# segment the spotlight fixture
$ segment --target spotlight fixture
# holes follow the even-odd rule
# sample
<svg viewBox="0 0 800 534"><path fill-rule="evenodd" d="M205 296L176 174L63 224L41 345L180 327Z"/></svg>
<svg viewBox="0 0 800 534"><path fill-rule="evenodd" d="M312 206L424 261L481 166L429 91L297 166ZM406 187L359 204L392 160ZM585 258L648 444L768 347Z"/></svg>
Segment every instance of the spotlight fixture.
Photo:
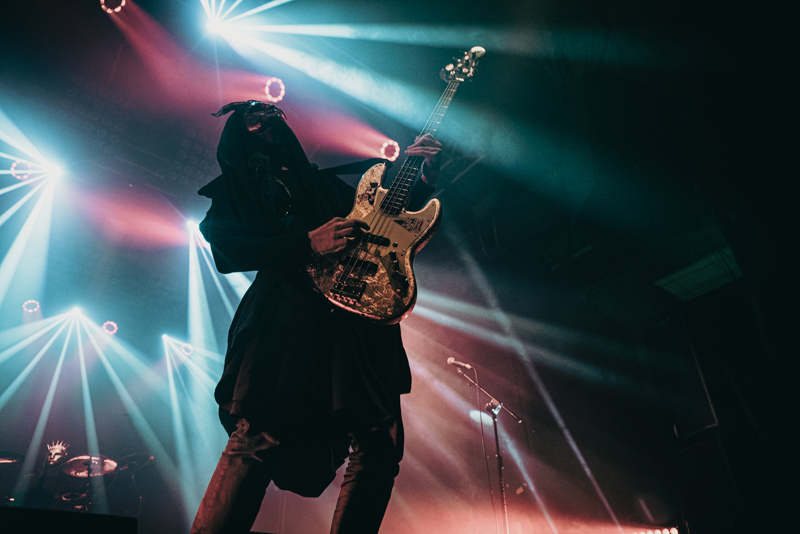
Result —
<svg viewBox="0 0 800 534"><path fill-rule="evenodd" d="M71 311L72 313L77 315L80 314L80 308L78 307L74 307Z"/></svg>
<svg viewBox="0 0 800 534"><path fill-rule="evenodd" d="M22 306L24 310L29 313L33 313L40 310L40 303L35 300L26 300Z"/></svg>
<svg viewBox="0 0 800 534"><path fill-rule="evenodd" d="M107 334L112 336L117 333L118 329L118 325L115 322L111 321L105 321L107 322L103 323L102 328L103 332Z"/></svg>
<svg viewBox="0 0 800 534"><path fill-rule="evenodd" d="M60 177L62 175L62 171L60 167L58 166L51 166L46 169L46 171L51 177L56 178Z"/></svg>
<svg viewBox="0 0 800 534"><path fill-rule="evenodd" d="M380 152L382 156L390 161L394 161L398 158L400 151L399 145L396 141L392 140L387 140L382 146ZM387 148L392 147L391 155L387 155Z"/></svg>
<svg viewBox="0 0 800 534"><path fill-rule="evenodd" d="M192 345L188 343L185 343L181 345L181 351L184 355L188 356L192 354L193 353L193 349Z"/></svg>
<svg viewBox="0 0 800 534"><path fill-rule="evenodd" d="M281 101L284 97L286 92L285 85L282 80L276 77L272 77L267 80L265 88L266 98L269 102L277 102ZM276 91L270 89L273 84L277 84L279 88L276 95L272 94Z"/></svg>
<svg viewBox="0 0 800 534"><path fill-rule="evenodd" d="M121 0L118 2L114 0L109 0L108 2L105 0L100 0L101 8L109 14L119 13L126 4L126 0ZM110 6L115 5L115 8Z"/></svg>
<svg viewBox="0 0 800 534"><path fill-rule="evenodd" d="M19 180L25 180L29 178L32 172L32 169L29 163L20 160L16 160L11 166L10 171L12 175ZM21 164L27 165L27 171L17 170L17 167Z"/></svg>

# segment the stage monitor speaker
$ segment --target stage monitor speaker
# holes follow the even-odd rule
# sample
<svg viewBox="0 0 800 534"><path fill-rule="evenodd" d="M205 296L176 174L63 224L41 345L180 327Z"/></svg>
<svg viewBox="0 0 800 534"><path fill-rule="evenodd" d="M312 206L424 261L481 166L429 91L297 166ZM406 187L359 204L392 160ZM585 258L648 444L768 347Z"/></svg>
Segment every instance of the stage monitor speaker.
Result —
<svg viewBox="0 0 800 534"><path fill-rule="evenodd" d="M28 508L10 507L0 507L0 531L4 534L106 534L137 534L138 522L136 518L96 514Z"/></svg>

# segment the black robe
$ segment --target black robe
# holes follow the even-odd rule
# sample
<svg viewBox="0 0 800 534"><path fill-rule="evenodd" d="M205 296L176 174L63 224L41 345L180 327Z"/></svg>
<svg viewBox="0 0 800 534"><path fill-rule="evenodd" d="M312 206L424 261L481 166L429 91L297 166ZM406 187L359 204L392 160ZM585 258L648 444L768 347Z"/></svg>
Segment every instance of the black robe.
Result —
<svg viewBox="0 0 800 534"><path fill-rule="evenodd" d="M223 174L201 189L199 193L212 199L212 205L200 227L211 248L219 272L258 271L257 277L242 299L231 324L223 373L214 394L217 402L235 416L243 417L265 428L282 443L301 452L299 463L308 464L308 443L328 444L334 451L333 472L347 454L347 431L356 427L371 428L392 417L400 417L400 395L410 391L411 376L398 325L382 326L369 323L335 308L314 291L304 269L312 253L308 233L336 216L345 217L352 207L356 191L333 174L312 168L293 133L288 129L287 140L277 149L244 128L240 111L228 118L217 153ZM274 480L280 486L304 495L314 495L322 484L303 485L293 470L289 481ZM434 189L419 180L411 192L411 208L420 207ZM291 213L285 217L283 213L286 190L291 195Z"/></svg>

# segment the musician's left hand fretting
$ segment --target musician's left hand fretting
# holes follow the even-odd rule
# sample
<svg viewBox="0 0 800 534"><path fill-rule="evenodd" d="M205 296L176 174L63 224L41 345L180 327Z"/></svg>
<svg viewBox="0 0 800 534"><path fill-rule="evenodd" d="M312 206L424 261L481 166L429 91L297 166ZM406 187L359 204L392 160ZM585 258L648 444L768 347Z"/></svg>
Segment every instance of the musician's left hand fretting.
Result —
<svg viewBox="0 0 800 534"><path fill-rule="evenodd" d="M426 183L433 186L438 178L441 165L440 156L443 146L432 134L428 133L422 136L418 136L413 144L406 149L405 153L410 156L421 156L425 158L425 165L423 173L423 178Z"/></svg>

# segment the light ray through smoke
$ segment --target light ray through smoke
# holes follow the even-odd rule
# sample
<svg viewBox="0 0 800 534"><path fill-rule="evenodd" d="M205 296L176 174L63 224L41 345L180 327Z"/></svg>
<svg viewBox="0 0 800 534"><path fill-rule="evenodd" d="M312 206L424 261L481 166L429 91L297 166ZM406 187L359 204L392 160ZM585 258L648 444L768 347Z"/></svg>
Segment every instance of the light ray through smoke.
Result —
<svg viewBox="0 0 800 534"><path fill-rule="evenodd" d="M193 467L194 456L191 452L189 447L175 381L175 375L177 368L170 354L170 348L165 337L164 347L167 369L173 432L178 460L179 482L181 489L181 495L186 510L196 509L202 496L197 494L197 487Z"/></svg>
<svg viewBox="0 0 800 534"><path fill-rule="evenodd" d="M87 373L86 361L80 329L80 326L76 320L75 324L81 379L81 384L85 429L87 440L88 452L90 456L98 456L101 454L99 444ZM96 500L96 511L99 513L108 513L108 504L106 491L104 477L101 476L97 477L90 477L89 481L91 485L93 496Z"/></svg>
<svg viewBox="0 0 800 534"><path fill-rule="evenodd" d="M49 222L52 213L53 191L52 184L49 185L34 206L26 221L17 235L0 264L0 305L1 307L28 247L34 229L37 225L40 215ZM33 274L24 273L24 285L38 294L41 287L44 271L41 265L32 265ZM46 249L46 245L49 240L49 223L46 234L42 235L34 245L37 250ZM38 258L38 262L44 262L45 258Z"/></svg>
<svg viewBox="0 0 800 534"><path fill-rule="evenodd" d="M28 186L41 180L48 177L45 175L43 175L38 177L32 178L0 189L0 195L1 195L19 188L23 187Z"/></svg>
<svg viewBox="0 0 800 534"><path fill-rule="evenodd" d="M223 304L228 312L231 319L233 319L235 311L226 292L222 286L215 267L213 264L208 251L205 247L201 247L201 252L213 281L223 302Z"/></svg>
<svg viewBox="0 0 800 534"><path fill-rule="evenodd" d="M197 252L197 248L201 246L192 227L188 233L189 239L189 259L187 316L189 341L193 346L202 348L214 352L218 352L218 348L210 311L203 280Z"/></svg>
<svg viewBox="0 0 800 534"><path fill-rule="evenodd" d="M67 325L70 316L68 315L62 319L60 328L56 332L29 362L26 366L0 396L0 410L1 412L11 398L30 374L39 362L56 340Z"/></svg>
<svg viewBox="0 0 800 534"><path fill-rule="evenodd" d="M267 10L292 1L293 0L273 0L260 6L247 11L241 14L232 17L228 19L222 19L226 22L231 22L249 17Z"/></svg>
<svg viewBox="0 0 800 534"><path fill-rule="evenodd" d="M180 491L175 485L179 477L179 472L175 464L126 388L119 376L110 363L104 352L88 327L93 324L82 316L78 316L89 340L112 383L117 394L127 411L135 428L155 458L155 465L172 491Z"/></svg>
<svg viewBox="0 0 800 534"><path fill-rule="evenodd" d="M618 530L622 533L622 528L615 514L586 461L547 388L537 370L532 357L520 340L508 318L501 308L498 298L486 277L473 257L465 250L457 245L464 241L453 233L446 233L449 240L455 244L463 263L466 267L473 281L493 312L496 320L503 330L506 336L512 341L511 348L525 365L537 391L542 398L573 453L593 487L596 493Z"/></svg>
<svg viewBox="0 0 800 534"><path fill-rule="evenodd" d="M33 435L26 454L25 459L16 484L15 493L28 489L25 483L35 471L38 452L42 444L42 440L49 417L53 402L57 385L59 380L64 360L70 340L72 332L72 327L75 323L76 319L74 315L69 319L69 327L60 353L59 358L48 389Z"/></svg>
<svg viewBox="0 0 800 534"><path fill-rule="evenodd" d="M41 165L46 166L48 163L46 159L27 137L22 133L4 111L0 107L0 141L4 142L26 154Z"/></svg>
<svg viewBox="0 0 800 534"><path fill-rule="evenodd" d="M280 25L236 24L237 28L249 31L338 38L464 49L479 44L491 52L533 57L556 57L578 62L598 62L643 66L656 61L657 57L652 50L643 43L621 36L614 37L626 40L626 47L607 47L610 37L609 33L588 29L554 29L550 27L525 27L521 28L450 25L366 24L292 24ZM624 48L625 56L619 52Z"/></svg>
<svg viewBox="0 0 800 534"><path fill-rule="evenodd" d="M69 314L63 314L57 316L25 324L0 332L0 347L8 347L0 352L0 366L7 360L27 347L48 332L57 326Z"/></svg>

